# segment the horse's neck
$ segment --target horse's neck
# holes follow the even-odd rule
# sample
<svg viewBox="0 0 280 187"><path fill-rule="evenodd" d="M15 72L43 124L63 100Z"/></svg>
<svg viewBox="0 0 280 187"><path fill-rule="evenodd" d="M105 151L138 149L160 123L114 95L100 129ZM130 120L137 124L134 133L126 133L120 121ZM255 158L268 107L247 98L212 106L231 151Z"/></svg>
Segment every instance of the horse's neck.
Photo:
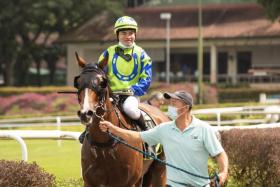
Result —
<svg viewBox="0 0 280 187"><path fill-rule="evenodd" d="M114 104L108 99L106 99L106 107L108 111L110 111L106 117L105 120L109 121L114 125L118 126L122 128L132 128L132 126L130 120L127 121L127 119L118 107ZM109 96L108 97L109 99Z"/></svg>

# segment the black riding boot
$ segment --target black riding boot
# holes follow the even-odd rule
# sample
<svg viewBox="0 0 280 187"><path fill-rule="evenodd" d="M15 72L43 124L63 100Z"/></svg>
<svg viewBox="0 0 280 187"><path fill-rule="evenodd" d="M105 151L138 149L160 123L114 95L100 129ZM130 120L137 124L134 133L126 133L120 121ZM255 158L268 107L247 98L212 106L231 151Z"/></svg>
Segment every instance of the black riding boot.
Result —
<svg viewBox="0 0 280 187"><path fill-rule="evenodd" d="M86 130L84 130L79 137L79 140L82 145L86 134Z"/></svg>
<svg viewBox="0 0 280 187"><path fill-rule="evenodd" d="M145 120L143 114L141 114L139 119L137 120L136 121L137 125L140 127L141 131L145 131L148 130L147 125L146 127Z"/></svg>
<svg viewBox="0 0 280 187"><path fill-rule="evenodd" d="M142 112L140 118L136 121L138 126L140 127L141 131L145 131L149 129L148 128L146 125L144 117L142 114ZM150 146L146 143L144 143L144 151L149 154L155 156L156 156L155 151L153 148L153 147ZM147 158L150 158L146 156L144 156Z"/></svg>

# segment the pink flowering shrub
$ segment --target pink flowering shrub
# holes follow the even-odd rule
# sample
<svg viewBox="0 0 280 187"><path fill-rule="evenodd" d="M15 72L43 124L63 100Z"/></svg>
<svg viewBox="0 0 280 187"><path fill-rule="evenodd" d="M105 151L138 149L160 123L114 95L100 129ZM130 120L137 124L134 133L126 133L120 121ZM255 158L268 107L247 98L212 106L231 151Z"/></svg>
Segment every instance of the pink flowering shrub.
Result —
<svg viewBox="0 0 280 187"><path fill-rule="evenodd" d="M21 95L15 95L7 97L0 97L0 115L26 115L52 113L64 113L75 114L79 107L76 94L60 94L54 93L48 94L26 93Z"/></svg>
<svg viewBox="0 0 280 187"><path fill-rule="evenodd" d="M197 103L197 96L195 92L195 85L191 83L175 83L171 84L161 83L154 83L156 84L152 84L152 85L148 92L151 93L154 91L167 92L172 92L179 91L183 90L189 92L193 97L195 103ZM218 99L218 93L216 87L207 85L205 84L203 87L203 103L208 104L210 104L217 103ZM144 100L149 97L148 96L144 96L143 100Z"/></svg>

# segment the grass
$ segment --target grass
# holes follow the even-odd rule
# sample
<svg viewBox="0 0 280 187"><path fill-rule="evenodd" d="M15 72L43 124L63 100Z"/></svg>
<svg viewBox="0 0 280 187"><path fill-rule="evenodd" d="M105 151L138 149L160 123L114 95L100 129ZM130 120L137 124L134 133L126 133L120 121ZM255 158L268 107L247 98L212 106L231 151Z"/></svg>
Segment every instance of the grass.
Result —
<svg viewBox="0 0 280 187"><path fill-rule="evenodd" d="M28 162L35 162L42 168L48 172L55 175L58 178L68 179L73 178L77 178L81 177L80 154L80 143L75 140L65 140L61 141L60 147L57 140L24 140L27 146L28 152ZM0 140L0 159L11 160L21 160L21 150L20 146L16 141L12 140Z"/></svg>
<svg viewBox="0 0 280 187"><path fill-rule="evenodd" d="M48 172L54 175L58 178L65 180L74 178L76 179L81 177L81 161L80 153L81 147L80 143L76 140L32 140L24 140L27 146L28 154L28 162L36 162L40 167L45 169ZM0 159L11 160L21 160L21 149L19 144L14 140L6 140L0 139ZM25 127L23 128L12 128L19 130L56 130L56 127ZM81 132L84 128L81 124L80 126L62 126L60 130L67 131L77 131ZM62 143L59 147L58 142Z"/></svg>

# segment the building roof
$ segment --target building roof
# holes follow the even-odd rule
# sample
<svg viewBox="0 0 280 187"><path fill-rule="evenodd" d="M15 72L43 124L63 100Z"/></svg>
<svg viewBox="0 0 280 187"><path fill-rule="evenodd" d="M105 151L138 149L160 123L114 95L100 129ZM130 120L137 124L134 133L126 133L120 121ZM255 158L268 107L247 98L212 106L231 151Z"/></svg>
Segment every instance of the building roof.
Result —
<svg viewBox="0 0 280 187"><path fill-rule="evenodd" d="M202 10L203 18L203 35L205 39L226 38L239 38L280 37L280 23L279 19L274 22L272 22L266 18L264 10L262 7L256 4L219 4L215 5L211 5L203 6ZM126 10L126 14L135 18L139 25L139 32L137 35L137 40L164 40L166 37L166 21L160 19L160 13L169 12L172 14L170 30L170 36L172 40L181 39L196 39L198 35L198 6L185 5L187 6L161 7L141 7ZM113 27L115 19L108 13L104 13L93 18L83 25L75 30L66 34L60 38L60 42L91 42L95 41L102 42L114 40Z"/></svg>

